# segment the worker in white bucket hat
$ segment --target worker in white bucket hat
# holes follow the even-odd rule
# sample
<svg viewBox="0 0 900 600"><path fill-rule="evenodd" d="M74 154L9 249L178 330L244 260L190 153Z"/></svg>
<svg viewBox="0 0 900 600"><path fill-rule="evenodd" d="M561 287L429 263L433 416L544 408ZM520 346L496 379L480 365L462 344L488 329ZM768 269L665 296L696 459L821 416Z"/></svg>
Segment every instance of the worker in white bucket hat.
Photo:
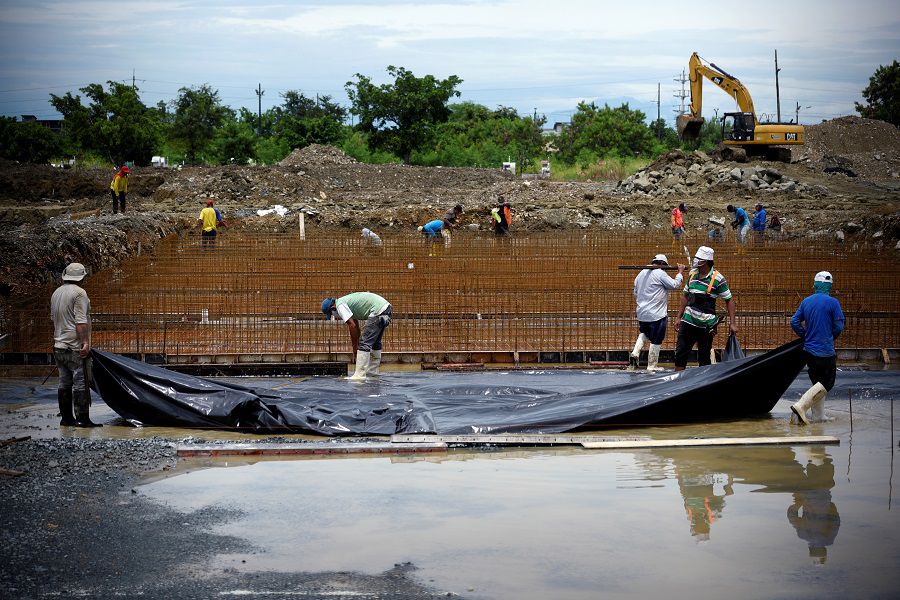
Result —
<svg viewBox="0 0 900 600"><path fill-rule="evenodd" d="M675 278L669 277L662 268L668 266L667 256L658 253L651 262L652 268L643 269L635 278L633 292L637 305L636 313L640 332L630 357L628 370L633 371L638 367L639 356L645 342L649 340L650 346L648 357L647 370L652 372L658 370L658 361L661 348L667 329L668 293L682 285L685 265L677 264L678 272Z"/></svg>
<svg viewBox="0 0 900 600"><path fill-rule="evenodd" d="M800 400L791 407L794 414L803 424L808 424L812 421L818 421L824 419L824 398L835 384L836 370L836 356L834 341L844 329L845 319L838 300L829 295L834 281L829 271L821 271L814 276L814 293L803 300L791 320L791 326L795 333L803 339L803 350L810 380L813 385L802 396ZM807 418L806 412L811 409L812 419Z"/></svg>
<svg viewBox="0 0 900 600"><path fill-rule="evenodd" d="M694 256L694 267L691 271L684 292L677 321L675 325L678 335L675 357L675 371L685 370L690 352L696 343L698 350L698 361L700 366L711 364L711 352L713 339L719 320L715 310L716 301L719 297L726 302L729 318L729 328L732 333L736 333L737 329L735 319L736 305L724 276L714 268L714 249L701 245Z"/></svg>

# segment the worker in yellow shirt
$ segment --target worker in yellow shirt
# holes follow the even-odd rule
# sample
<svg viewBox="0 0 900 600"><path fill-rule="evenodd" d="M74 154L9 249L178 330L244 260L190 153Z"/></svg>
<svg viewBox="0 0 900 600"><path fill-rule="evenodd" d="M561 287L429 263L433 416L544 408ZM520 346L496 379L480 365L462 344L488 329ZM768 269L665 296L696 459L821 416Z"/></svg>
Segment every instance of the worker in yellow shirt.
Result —
<svg viewBox="0 0 900 600"><path fill-rule="evenodd" d="M116 173L111 182L110 186L113 205L113 214L118 213L119 203L121 206L121 212L124 213L126 208L127 178L130 171L127 166L122 166Z"/></svg>
<svg viewBox="0 0 900 600"><path fill-rule="evenodd" d="M206 207L201 210L198 222L201 228L201 247L213 247L215 244L218 226L227 226L223 220L219 211L214 206L214 201L210 199L206 201Z"/></svg>

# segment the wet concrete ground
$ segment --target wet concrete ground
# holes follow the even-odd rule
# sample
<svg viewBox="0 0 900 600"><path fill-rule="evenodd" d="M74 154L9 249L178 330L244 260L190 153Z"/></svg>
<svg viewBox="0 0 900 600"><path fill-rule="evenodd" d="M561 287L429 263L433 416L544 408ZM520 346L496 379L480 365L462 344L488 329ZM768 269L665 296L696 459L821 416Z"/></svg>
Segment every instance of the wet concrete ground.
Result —
<svg viewBox="0 0 900 600"><path fill-rule="evenodd" d="M426 587L381 596L427 597L448 592L472 598L593 598L597 597L790 598L895 597L900 586L900 521L893 492L893 463L899 439L891 420L893 401L900 389L900 372L844 370L825 405L829 421L805 429L789 423L789 405L808 384L803 373L768 418L713 424L602 431L602 435L647 435L653 438L816 434L838 436L838 446L653 449L645 451L591 451L569 447L503 450L455 450L438 456L265 460L181 460L170 469L149 474L132 494L140 506L159 507L182 517L186 527L194 515L223 515L193 522L203 536L232 543L209 544L215 551L192 559L191 571L231 574L216 580L217 595L294 595L297 574L350 572L374 578L408 562L416 568L411 577ZM7 409L0 419L0 438L22 435L51 438L60 436L54 413L55 388L23 381L0 383ZM222 439L259 439L235 433L132 428L112 425L99 430L76 430L65 435L102 439L152 437ZM95 406L92 414L107 422L114 417ZM572 377L630 377L593 372ZM268 385L291 386L291 380L272 380Z"/></svg>

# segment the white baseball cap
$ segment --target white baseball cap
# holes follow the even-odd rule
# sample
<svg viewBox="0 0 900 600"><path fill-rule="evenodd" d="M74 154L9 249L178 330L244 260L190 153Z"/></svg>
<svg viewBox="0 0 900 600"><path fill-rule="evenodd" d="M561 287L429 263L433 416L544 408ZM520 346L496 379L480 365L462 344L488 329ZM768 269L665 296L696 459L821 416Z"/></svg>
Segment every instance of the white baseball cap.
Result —
<svg viewBox="0 0 900 600"><path fill-rule="evenodd" d="M87 274L84 266L80 263L70 263L64 270L62 276L62 281L67 281L80 282Z"/></svg>
<svg viewBox="0 0 900 600"><path fill-rule="evenodd" d="M657 254L651 262L661 262L667 265L669 264L667 258L664 254Z"/></svg>
<svg viewBox="0 0 900 600"><path fill-rule="evenodd" d="M707 261L714 260L714 251L712 248L705 246L700 246L697 250L694 257L700 260Z"/></svg>
<svg viewBox="0 0 900 600"><path fill-rule="evenodd" d="M827 271L822 271L817 273L814 277L814 282L822 282L833 283L833 279L831 273Z"/></svg>

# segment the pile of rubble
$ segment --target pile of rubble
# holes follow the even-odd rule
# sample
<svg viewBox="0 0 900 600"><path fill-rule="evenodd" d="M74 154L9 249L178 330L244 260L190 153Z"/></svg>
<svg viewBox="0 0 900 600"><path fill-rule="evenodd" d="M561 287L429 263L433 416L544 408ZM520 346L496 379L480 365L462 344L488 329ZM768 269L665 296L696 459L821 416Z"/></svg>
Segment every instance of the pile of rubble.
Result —
<svg viewBox="0 0 900 600"><path fill-rule="evenodd" d="M799 162L806 162L815 169L829 173L838 173L851 177L860 177L873 180L900 180L900 129L884 121L848 116L830 120L805 128L805 144L795 159Z"/></svg>
<svg viewBox="0 0 900 600"><path fill-rule="evenodd" d="M687 155L679 150L674 150L659 158L646 168L619 182L617 191L628 194L639 194L656 197L704 195L711 192L733 191L740 193L752 192L769 193L777 192L804 195L825 193L824 189L799 182L785 175L775 168L761 165L742 166L734 163L719 162L699 150Z"/></svg>
<svg viewBox="0 0 900 600"><path fill-rule="evenodd" d="M323 165L323 164L336 165L343 165L358 164L357 160L351 157L339 149L332 146L315 144L312 144L301 149L294 149L288 156L278 163L279 166L296 167L306 166L310 164Z"/></svg>

